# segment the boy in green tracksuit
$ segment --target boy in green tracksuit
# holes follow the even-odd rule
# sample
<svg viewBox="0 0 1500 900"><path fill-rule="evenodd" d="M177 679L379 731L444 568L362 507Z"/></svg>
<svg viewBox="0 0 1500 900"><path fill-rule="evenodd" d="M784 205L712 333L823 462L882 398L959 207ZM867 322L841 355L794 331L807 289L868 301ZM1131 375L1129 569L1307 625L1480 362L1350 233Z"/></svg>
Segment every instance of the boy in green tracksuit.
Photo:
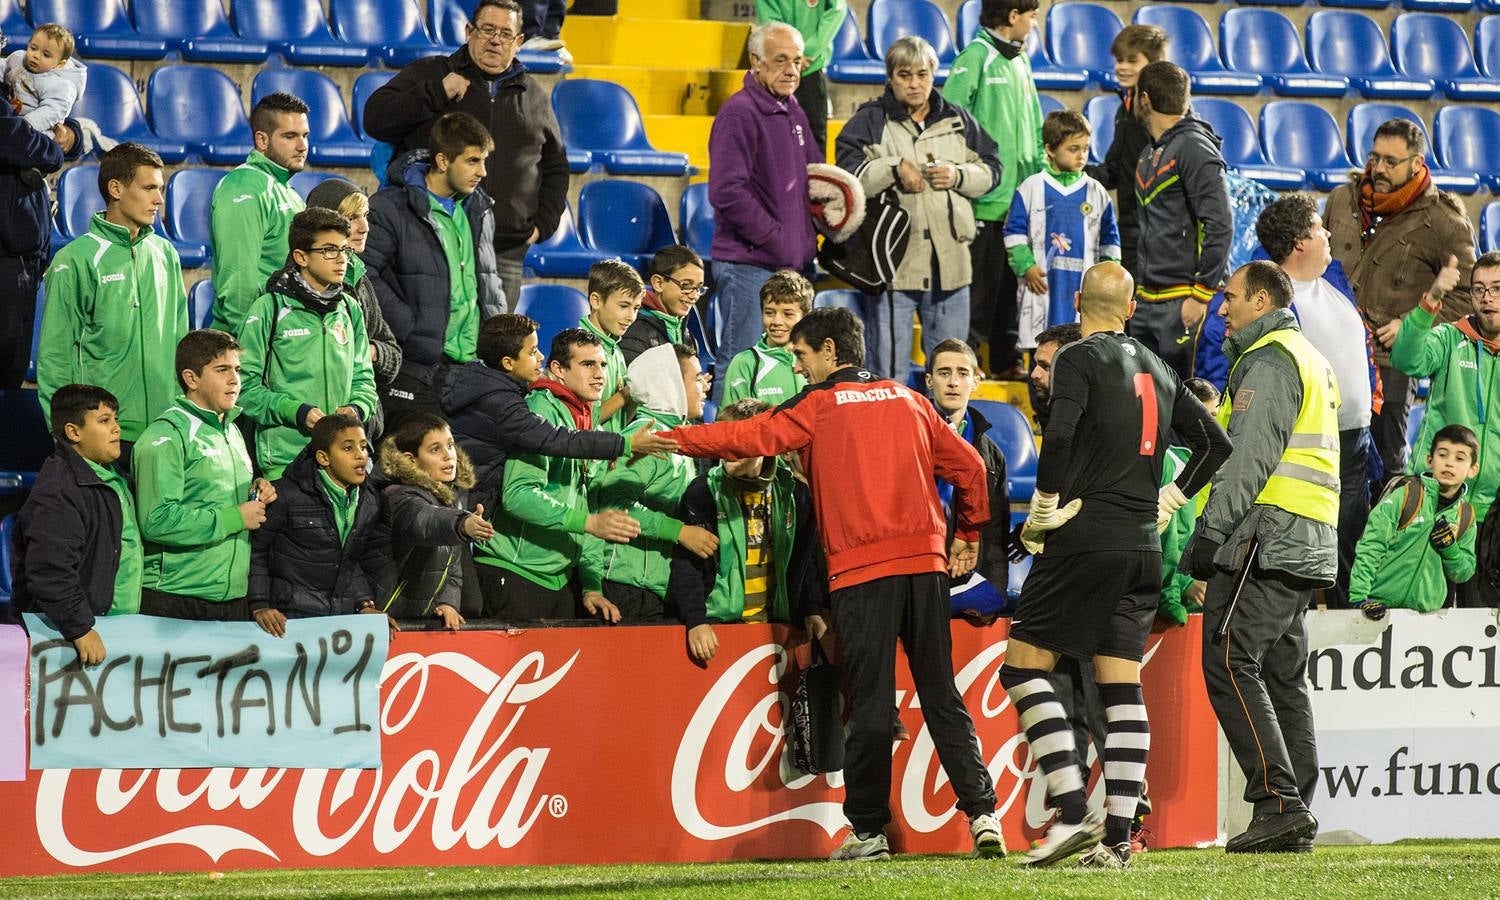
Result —
<svg viewBox="0 0 1500 900"><path fill-rule="evenodd" d="M251 306L241 330L244 384L242 407L256 424L254 456L267 477L275 480L306 445L312 427L325 414L337 412L365 421L378 403L363 313L357 301L347 294L344 281L350 250L349 222L335 211L316 207L297 214L289 231L290 264L272 276L266 291Z"/></svg>
<svg viewBox="0 0 1500 900"><path fill-rule="evenodd" d="M252 302L263 292L267 279L286 263L288 229L293 216L305 208L305 201L289 184L292 175L303 170L307 161L309 128L306 103L288 93L278 92L264 96L251 111L250 122L255 147L244 163L225 175L214 190L211 202L210 232L215 296L212 327L237 335Z"/></svg>
<svg viewBox="0 0 1500 900"><path fill-rule="evenodd" d="M137 511L144 556L140 613L181 619L242 621L250 618L246 599L251 548L249 534L265 521L266 505L275 501L275 489L264 479L252 479L251 463L235 419L239 412L239 345L226 333L211 329L189 332L176 347L175 366L183 393L142 432L133 461Z"/></svg>
<svg viewBox="0 0 1500 900"><path fill-rule="evenodd" d="M625 510L641 523L641 534L628 544L609 544L595 537L586 538L579 578L585 598L606 599L620 611L621 621L629 623L659 621L665 616L671 554L678 544L704 558L717 550L718 540L712 531L700 526L684 525L676 516L682 495L698 473L694 460L674 453L662 457L648 456L627 464L625 460L601 472L592 482L592 508ZM681 344L661 344L641 354L629 367L629 378L639 413L629 426L631 430L665 431L703 418L704 381L695 348Z"/></svg>
<svg viewBox="0 0 1500 900"><path fill-rule="evenodd" d="M1193 532L1197 517L1207 502L1208 490L1206 486L1192 501L1179 508L1165 524L1165 530L1161 531L1162 571L1161 591L1157 615L1178 625L1185 625L1189 613L1201 611L1206 585L1186 573L1178 571L1180 559ZM1217 414L1221 398L1218 389L1206 379L1195 378L1184 381L1184 386L1199 399L1210 414ZM1167 451L1162 474L1162 486L1173 483L1191 454L1185 447L1170 446Z"/></svg>
<svg viewBox="0 0 1500 900"><path fill-rule="evenodd" d="M784 23L797 30L804 40L804 55L807 61L794 96L807 116L820 152L828 152L826 134L829 109L826 67L831 59L833 45L847 15L847 0L756 0L756 24Z"/></svg>
<svg viewBox="0 0 1500 900"><path fill-rule="evenodd" d="M1356 549L1350 584L1350 601L1371 618L1382 618L1385 608L1406 608L1428 613L1446 605L1450 583L1462 584L1474 576L1477 529L1474 512L1465 499L1465 481L1477 474L1478 439L1467 426L1447 425L1436 434L1426 461L1430 475L1413 476L1392 485L1374 507Z"/></svg>
<svg viewBox="0 0 1500 900"><path fill-rule="evenodd" d="M1018 338L1017 278L1008 263L1002 231L1018 184L1042 169L1045 159L1041 136L1042 122L1040 103L1024 45L1035 21L1040 0L982 0L979 35L956 57L942 92L945 99L969 111L996 142L1002 166L1000 177L993 189L975 202L975 216L979 230L970 248L973 266L971 331L990 342L989 368L992 373L1025 381L1026 374L1016 349Z"/></svg>
<svg viewBox="0 0 1500 900"><path fill-rule="evenodd" d="M713 624L752 622L798 623L827 606L826 574L820 560L810 494L785 462L771 456L723 462L693 481L684 494L677 515L684 523L713 531L718 539L718 551L705 556L681 545L673 552L668 593L686 630L691 657L705 664L715 656L718 644ZM724 407L717 421L742 421L770 408L764 401L748 398Z"/></svg>
<svg viewBox="0 0 1500 900"><path fill-rule="evenodd" d="M591 513L585 496L589 465L587 460L516 453L504 465L500 508L493 513L494 537L476 545L475 556L486 617L520 621L574 617L578 597L576 573L585 533L612 542L628 542L640 534L640 523L619 509ZM603 391L606 378L605 352L601 340L588 330L565 329L554 337L546 375L531 383L526 403L531 412L551 425L582 430L593 427L593 409ZM585 611L609 621L619 621L619 610L594 596L584 600Z"/></svg>
<svg viewBox="0 0 1500 900"><path fill-rule="evenodd" d="M722 405L727 406L745 398L753 398L775 406L798 394L806 384L803 377L794 371L794 360L789 346L792 327L813 309L813 287L805 277L788 268L776 272L760 289L764 334L753 347L736 355L726 371Z"/></svg>
<svg viewBox="0 0 1500 900"><path fill-rule="evenodd" d="M171 360L177 343L188 332L188 310L178 254L170 242L155 234L152 226L162 204L162 161L156 153L136 143L119 144L101 158L99 180L106 211L93 215L88 232L60 250L45 275L45 303L36 365L39 400L50 421L50 400L56 390L67 384L93 384L107 389L119 399L119 421L121 432L120 468L128 473L132 446L149 423L179 394Z"/></svg>
<svg viewBox="0 0 1500 900"><path fill-rule="evenodd" d="M625 381L627 364L619 343L638 317L645 292L644 283L636 271L620 259L607 259L591 265L588 284L590 313L579 321L579 327L598 338L605 353L604 384L602 394L593 410L594 426L613 433L623 433L628 420L629 391Z"/></svg>

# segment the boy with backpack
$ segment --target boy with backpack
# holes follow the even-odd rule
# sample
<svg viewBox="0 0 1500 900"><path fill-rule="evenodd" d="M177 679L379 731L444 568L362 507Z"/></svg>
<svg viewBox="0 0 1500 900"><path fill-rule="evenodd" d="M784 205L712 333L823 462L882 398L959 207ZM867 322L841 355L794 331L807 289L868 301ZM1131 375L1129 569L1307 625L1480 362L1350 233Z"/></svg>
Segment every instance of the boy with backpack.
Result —
<svg viewBox="0 0 1500 900"><path fill-rule="evenodd" d="M1464 583L1474 576L1476 533L1474 508L1468 503L1466 481L1478 474L1479 441L1474 432L1464 425L1450 424L1436 432L1427 459L1428 474L1406 476L1392 482L1371 512L1358 546L1350 578L1350 601L1372 619L1383 618L1386 608L1402 608L1428 612L1443 608L1449 596L1449 583Z"/></svg>

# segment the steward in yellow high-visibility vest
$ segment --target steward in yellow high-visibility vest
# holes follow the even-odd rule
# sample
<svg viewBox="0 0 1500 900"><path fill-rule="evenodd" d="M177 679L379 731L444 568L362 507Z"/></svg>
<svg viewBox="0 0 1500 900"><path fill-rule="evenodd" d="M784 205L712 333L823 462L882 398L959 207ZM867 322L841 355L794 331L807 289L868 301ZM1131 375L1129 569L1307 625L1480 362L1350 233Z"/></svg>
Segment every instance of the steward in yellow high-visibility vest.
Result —
<svg viewBox="0 0 1500 900"><path fill-rule="evenodd" d="M1327 361L1302 334L1290 308L1294 287L1285 272L1267 260L1240 267L1226 285L1222 309L1227 335L1223 349L1232 369L1219 413L1235 449L1213 480L1210 496L1184 555L1183 568L1209 583L1205 597L1203 667L1208 696L1246 780L1245 799L1255 807L1251 826L1226 845L1230 853L1309 849L1318 825L1306 806L1318 774L1311 704L1305 684L1307 645L1303 616L1315 588L1332 585L1337 572L1337 525L1340 489L1337 379Z"/></svg>

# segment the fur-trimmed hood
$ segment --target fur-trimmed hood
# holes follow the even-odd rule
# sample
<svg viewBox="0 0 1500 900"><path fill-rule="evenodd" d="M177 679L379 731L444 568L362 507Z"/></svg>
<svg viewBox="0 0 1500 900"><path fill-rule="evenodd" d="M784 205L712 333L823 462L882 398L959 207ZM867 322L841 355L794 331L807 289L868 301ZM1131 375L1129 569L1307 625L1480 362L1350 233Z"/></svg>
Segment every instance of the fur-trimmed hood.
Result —
<svg viewBox="0 0 1500 900"><path fill-rule="evenodd" d="M474 471L469 457L462 448L455 447L457 459L455 480L451 485L436 481L419 468L415 462L397 448L393 440L387 440L381 444L379 460L380 469L391 484L404 484L425 490L441 503L448 506L454 505L456 493L454 487L466 491L473 488L476 482Z"/></svg>

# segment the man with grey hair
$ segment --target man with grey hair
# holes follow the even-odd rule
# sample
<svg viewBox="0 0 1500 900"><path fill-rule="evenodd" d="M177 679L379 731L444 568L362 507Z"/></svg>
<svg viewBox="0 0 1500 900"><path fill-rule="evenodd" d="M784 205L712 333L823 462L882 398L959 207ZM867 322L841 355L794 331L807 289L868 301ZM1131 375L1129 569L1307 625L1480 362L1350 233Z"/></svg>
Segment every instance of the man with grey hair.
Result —
<svg viewBox="0 0 1500 900"><path fill-rule="evenodd" d="M710 159L709 196L717 220L711 251L722 326L715 364L714 399L721 395L731 359L755 343L762 330L759 289L777 269L805 270L815 257L816 241L808 206L808 164L823 162L823 150L814 142L807 117L794 97L804 62L801 34L786 24L774 23L753 29L749 40L750 72L745 76L744 89L727 100L715 118L709 140Z"/></svg>
<svg viewBox="0 0 1500 900"><path fill-rule="evenodd" d="M967 110L945 99L933 86L939 60L932 46L919 36L905 36L892 43L886 54L887 84L883 95L860 106L837 139L837 163L860 179L868 197L896 187L902 207L911 218L911 236L890 285L878 304L867 366L885 376L904 383L911 354L913 312L920 317L924 353L930 357L938 343L968 335L972 270L969 248L977 232L973 201L987 193L998 181L1001 167L996 144Z"/></svg>
<svg viewBox="0 0 1500 900"><path fill-rule="evenodd" d="M775 22L785 23L798 30L805 43L805 62L796 96L808 118L817 144L821 148L826 147L826 130L829 111L827 78L825 68L831 59L833 44L847 16L847 0L756 0L756 24L763 25Z"/></svg>

